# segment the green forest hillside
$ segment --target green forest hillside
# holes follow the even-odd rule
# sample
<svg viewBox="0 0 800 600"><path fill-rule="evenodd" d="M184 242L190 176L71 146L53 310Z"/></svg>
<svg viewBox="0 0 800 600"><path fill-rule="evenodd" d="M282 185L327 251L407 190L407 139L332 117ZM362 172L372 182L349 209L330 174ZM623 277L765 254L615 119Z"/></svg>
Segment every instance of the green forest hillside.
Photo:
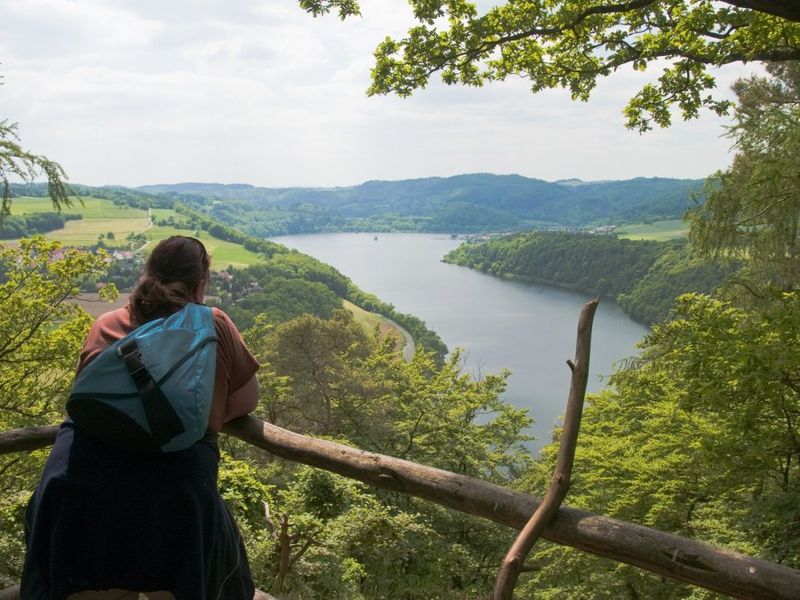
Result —
<svg viewBox="0 0 800 600"><path fill-rule="evenodd" d="M537 227L578 227L590 224L680 218L691 205L693 195L702 192L702 181L659 178L640 178L624 181L582 182L575 180L554 183L516 175L468 174L445 178L431 178L396 181L372 181L348 188L260 188L241 184L233 185L191 183L145 186L140 191L177 199L252 234L263 236L321 231L421 231L444 232L507 231Z"/></svg>
<svg viewBox="0 0 800 600"><path fill-rule="evenodd" d="M191 235L201 239L212 257L211 301L217 303L232 315L241 328L250 327L258 314L267 315L274 322L284 322L305 313L328 319L347 299L362 309L387 316L407 329L420 347L429 350L441 361L447 349L438 336L412 315L398 313L392 306L361 290L336 270L312 258L278 244L244 235L182 205L170 208L146 195L127 192L121 197L107 190L85 189L109 198L86 196L59 215L55 224L62 227L46 232L46 237L64 244L93 250L104 249L112 260L105 274L86 278L81 287L84 292L95 292L98 286L113 283L119 290L127 291L135 284L139 269L150 249L160 240L172 235ZM37 215L51 215L52 207L48 199L37 197L18 197L12 207L12 217L38 222Z"/></svg>
<svg viewBox="0 0 800 600"><path fill-rule="evenodd" d="M737 267L737 261L712 261L693 253L684 240L665 242L623 239L605 235L573 234L549 232L527 232L478 243L465 243L447 255L443 261L476 269L502 278L546 284L615 300L635 319L648 324L665 320L677 297L687 292L712 293Z"/></svg>

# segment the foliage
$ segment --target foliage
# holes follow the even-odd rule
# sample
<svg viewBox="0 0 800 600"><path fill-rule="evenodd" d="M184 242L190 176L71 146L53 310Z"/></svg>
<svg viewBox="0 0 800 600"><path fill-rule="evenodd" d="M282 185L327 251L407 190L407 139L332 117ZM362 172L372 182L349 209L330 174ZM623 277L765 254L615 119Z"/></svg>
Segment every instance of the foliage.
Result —
<svg viewBox="0 0 800 600"><path fill-rule="evenodd" d="M725 546L796 568L800 565L800 461L800 385L800 356L796 351L800 329L800 295L796 292L780 294L769 310L749 311L707 296L691 295L680 297L673 321L655 327L642 344L643 354L638 364L613 376L608 390L592 399L584 414L570 503L601 513ZM536 554L544 566L523 589L540 597L577 598L708 598L717 596L581 554L552 546ZM550 446L528 484L536 489L546 484L556 447Z"/></svg>
<svg viewBox="0 0 800 600"><path fill-rule="evenodd" d="M545 283L604 296L613 297L622 292L630 290L650 269L661 251L661 246L654 242L641 242L626 240L618 240L612 237L538 232L529 232L505 237L478 244L463 244L444 258L446 262L467 266L501 277L539 283Z"/></svg>
<svg viewBox="0 0 800 600"><path fill-rule="evenodd" d="M161 196L170 195L180 199L179 208L183 214L193 211L195 222L208 231L203 214L253 236L271 236L295 233L342 231L370 231L461 232L518 230L540 227L544 224L574 227L600 222L628 222L650 219L680 218L691 205L691 195L703 189L700 181L657 178L639 178L623 181L584 182L576 181L550 182L514 175L470 174L444 178L429 178L395 181L370 181L356 186L330 189L308 188L272 189L241 185L191 184L148 186L144 188Z"/></svg>
<svg viewBox="0 0 800 600"><path fill-rule="evenodd" d="M72 249L63 249L58 242L51 242L38 237L19 241L19 247L0 247L0 426L3 430L26 426L52 424L63 418L64 407L81 345L91 323L91 317L70 300L76 295L83 281L103 272L106 267L105 256ZM3 475L0 488L0 582L8 584L18 581L22 550L22 530L24 509L47 451L4 456L0 460L0 471ZM111 287L104 290L103 296L111 299L116 291Z"/></svg>
<svg viewBox="0 0 800 600"><path fill-rule="evenodd" d="M702 251L709 255L746 257L751 265L747 278L758 287L769 284L785 289L795 289L800 278L800 181L797 166L800 162L800 62L768 65L769 77L754 77L739 81L733 86L739 100L736 112L736 124L728 131L737 152L730 170L716 173L709 181L708 202L690 212L692 242Z"/></svg>
<svg viewBox="0 0 800 600"><path fill-rule="evenodd" d="M508 0L479 14L477 5L469 0L410 0L416 23L402 40L387 38L377 46L369 94L395 93L404 97L427 85L432 74L439 72L444 83L478 86L515 75L529 79L532 92L559 87L569 89L572 99L587 101L598 80L626 67L643 71L653 62L666 65L656 83L646 83L625 108L627 126L643 131L651 128L653 123L665 127L671 123L671 107L677 107L685 119L696 117L702 107L720 114L727 112L730 103L707 93L716 86L709 69L734 62L799 60L800 52L800 12L795 1L763 2L756 0L693 0L634 0L618 3L599 0ZM341 15L359 10L352 0L324 3L339 8Z"/></svg>
<svg viewBox="0 0 800 600"><path fill-rule="evenodd" d="M91 319L83 310L69 301L78 294L82 281L106 269L105 257L74 249L62 250L59 242L49 242L39 237L20 241L19 247L8 247L0 249L0 263L3 273L3 282L0 286L0 409L7 427L51 423L62 413L63 403L77 352ZM103 298L112 298L116 291L111 287L103 292Z"/></svg>
<svg viewBox="0 0 800 600"><path fill-rule="evenodd" d="M665 243L650 241L619 239L611 236L546 232L526 232L475 244L463 244L445 257L444 261L469 267L504 278L547 284L615 299L634 319L647 323L665 320L676 297L687 292L712 292L739 266L735 261L715 263L694 255L679 241Z"/></svg>
<svg viewBox="0 0 800 600"><path fill-rule="evenodd" d="M222 296L222 306L243 329L253 324L258 315L264 315L273 323L288 321L302 314L311 314L326 318L330 317L334 310L341 307L341 302L350 281L333 268L311 257L273 244L277 250L264 259L262 263L242 269L229 269L226 280L215 278L212 282L212 293Z"/></svg>
<svg viewBox="0 0 800 600"><path fill-rule="evenodd" d="M67 220L73 220L83 218L79 215L50 213L35 213L17 216L15 215L7 216L0 225L0 239L15 239L23 237L29 237L39 233L44 233L63 228L64 224Z"/></svg>
<svg viewBox="0 0 800 600"><path fill-rule="evenodd" d="M660 255L648 272L627 292L620 293L615 299L626 312L637 320L649 323L666 321L677 297L685 293L692 292L709 294L728 281L730 277L741 269L743 262L731 259L712 261L698 254L683 244L674 244L668 246Z"/></svg>
<svg viewBox="0 0 800 600"><path fill-rule="evenodd" d="M271 321L276 323L287 321L304 314L316 315L325 318L330 317L335 309L341 308L341 300L322 283L296 278L291 279L279 276L270 278L264 288L250 293L227 309L241 327L248 327L253 323L256 315L263 315Z"/></svg>
<svg viewBox="0 0 800 600"><path fill-rule="evenodd" d="M388 317L398 323L408 331L414 340L416 345L432 354L436 362L440 365L448 351L447 347L438 334L427 327L426 323L414 315L398 312L393 305L383 302L374 295L363 291L350 282L348 286L347 299L362 308Z"/></svg>
<svg viewBox="0 0 800 600"><path fill-rule="evenodd" d="M300 432L324 435L366 450L380 452L506 484L532 463L522 444L526 439L520 432L531 422L525 413L498 399L505 385L505 373L478 381L461 372L459 352L439 368L428 354L419 352L411 363L401 360L391 340L367 336L345 311L339 311L329 321L306 315L276 326L262 318L243 335L263 366L259 374L263 400L259 410L274 422ZM268 493L273 522L284 516L295 540L294 553L306 542L310 545L288 572L279 596L289 598L480 598L493 582L493 573L512 534L496 526L393 493L371 491L365 486L328 473L278 462L267 465L268 480L276 489ZM278 537L257 521L249 530L248 543L259 585L277 592Z"/></svg>
<svg viewBox="0 0 800 600"><path fill-rule="evenodd" d="M609 236L544 232L528 232L505 237L479 244L463 244L445 257L445 261L473 267L497 276L535 282L548 283L569 289L581 290L603 296L614 297L621 292L630 290L650 269L665 247L656 242L621 240Z"/></svg>
<svg viewBox="0 0 800 600"><path fill-rule="evenodd" d="M44 156L35 154L23 148L19 143L19 137L17 133L17 124L4 119L0 123L0 188L2 188L2 204L0 204L0 222L10 215L12 199L11 179L19 179L27 183L33 182L41 173L47 178L47 192L55 209L60 212L63 207L72 206L73 202L70 189L67 184L67 175L60 165Z"/></svg>

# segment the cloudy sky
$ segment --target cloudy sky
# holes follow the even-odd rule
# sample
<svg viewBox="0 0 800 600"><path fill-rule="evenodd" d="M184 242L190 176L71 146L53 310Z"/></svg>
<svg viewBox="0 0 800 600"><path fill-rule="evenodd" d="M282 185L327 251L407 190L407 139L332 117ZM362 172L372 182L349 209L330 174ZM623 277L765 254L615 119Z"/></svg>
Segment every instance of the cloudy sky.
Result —
<svg viewBox="0 0 800 600"><path fill-rule="evenodd" d="M5 83L0 89L0 117L19 122L23 146L61 162L73 182L95 185L110 184L135 185L189 181L244 183L266 186L346 186L372 179L399 179L475 172L514 173L549 180L574 177L590 180L643 176L702 177L730 163L729 141L721 136L726 120L705 113L701 119L642 135L625 130L621 113L626 100L654 73L641 74L626 70L602 81L589 103L572 102L563 89L532 95L523 80L507 80L479 90L435 84L407 99L365 96L374 48L386 35L401 36L412 20L405 0L362 0L362 17L341 22L334 16L314 20L292 0L4 0L0 4L0 71ZM718 71L718 85L724 89L749 70L739 66Z"/></svg>

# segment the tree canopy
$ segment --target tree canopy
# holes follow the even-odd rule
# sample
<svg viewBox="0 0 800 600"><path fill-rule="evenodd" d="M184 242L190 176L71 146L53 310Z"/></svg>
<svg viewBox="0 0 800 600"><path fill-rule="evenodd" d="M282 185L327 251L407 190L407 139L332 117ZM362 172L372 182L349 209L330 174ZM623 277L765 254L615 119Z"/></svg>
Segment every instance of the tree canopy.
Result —
<svg viewBox="0 0 800 600"><path fill-rule="evenodd" d="M800 159L800 63L771 64L767 67L770 77L753 77L739 81L733 86L739 100L735 113L736 123L729 131L737 152L730 170L714 174L708 182L709 193L707 201L690 212L692 240L697 247L711 254L728 254L750 257L751 266L749 278L756 283L767 283L783 289L796 289L800 273L800 183L797 166Z"/></svg>
<svg viewBox="0 0 800 600"><path fill-rule="evenodd" d="M702 107L725 114L731 103L709 92L716 86L709 69L735 62L800 60L800 6L796 1L726 0L719 2L708 0L632 0L626 3L609 0L509 0L482 13L468 0L409 0L418 24L411 28L403 39L387 38L377 47L369 94L395 93L404 97L427 85L432 74L439 72L444 83L477 86L514 75L529 79L532 92L560 87L569 89L573 99L587 100L599 79L625 67L645 71L650 64L664 67L656 82L646 83L624 108L627 126L642 131L671 124L671 108L677 107L685 119L696 117ZM359 12L355 0L300 0L301 7L316 16L336 9L341 19Z"/></svg>

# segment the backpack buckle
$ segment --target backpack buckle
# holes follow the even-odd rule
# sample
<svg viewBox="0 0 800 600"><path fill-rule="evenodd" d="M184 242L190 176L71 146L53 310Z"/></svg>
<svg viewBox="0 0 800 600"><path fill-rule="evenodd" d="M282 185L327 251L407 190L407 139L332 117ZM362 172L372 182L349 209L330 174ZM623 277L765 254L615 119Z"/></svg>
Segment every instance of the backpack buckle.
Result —
<svg viewBox="0 0 800 600"><path fill-rule="evenodd" d="M145 380L150 375L141 359L138 345L135 339L132 339L127 342L119 346L116 351L117 355L124 361L130 375L137 384Z"/></svg>

